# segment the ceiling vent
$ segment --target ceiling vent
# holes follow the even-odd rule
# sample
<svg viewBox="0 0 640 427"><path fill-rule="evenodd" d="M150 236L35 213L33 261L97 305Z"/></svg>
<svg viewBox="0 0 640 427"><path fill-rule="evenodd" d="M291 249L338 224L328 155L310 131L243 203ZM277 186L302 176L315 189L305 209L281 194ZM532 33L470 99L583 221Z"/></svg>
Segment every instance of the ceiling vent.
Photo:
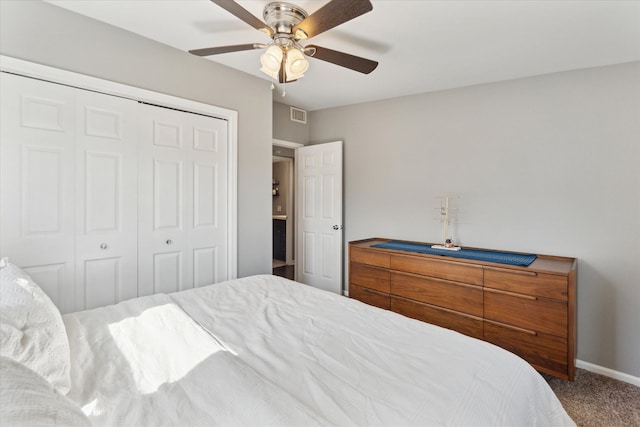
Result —
<svg viewBox="0 0 640 427"><path fill-rule="evenodd" d="M290 107L290 120L294 122L305 124L307 123L307 111L294 107Z"/></svg>

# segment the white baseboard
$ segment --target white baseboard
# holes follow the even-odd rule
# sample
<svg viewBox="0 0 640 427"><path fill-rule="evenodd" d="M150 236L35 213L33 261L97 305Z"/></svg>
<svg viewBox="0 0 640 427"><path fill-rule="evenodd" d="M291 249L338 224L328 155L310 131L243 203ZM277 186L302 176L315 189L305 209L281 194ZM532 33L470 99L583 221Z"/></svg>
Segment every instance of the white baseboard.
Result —
<svg viewBox="0 0 640 427"><path fill-rule="evenodd" d="M591 372L609 377L618 380L629 383L636 386L640 387L640 378L629 374L624 373L608 368L604 367L577 359L576 362L576 367L584 369Z"/></svg>

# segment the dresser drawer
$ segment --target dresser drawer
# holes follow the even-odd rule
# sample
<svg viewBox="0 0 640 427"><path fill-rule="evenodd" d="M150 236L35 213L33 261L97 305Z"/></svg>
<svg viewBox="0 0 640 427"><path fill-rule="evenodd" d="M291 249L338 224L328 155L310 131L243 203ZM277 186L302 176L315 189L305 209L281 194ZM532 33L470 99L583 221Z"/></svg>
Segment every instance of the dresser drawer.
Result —
<svg viewBox="0 0 640 427"><path fill-rule="evenodd" d="M495 322L485 320L484 325L484 339L509 351L525 359L537 369L567 379L573 380L573 378L569 378L568 365L567 340L564 338L543 333L537 333L533 334Z"/></svg>
<svg viewBox="0 0 640 427"><path fill-rule="evenodd" d="M568 311L566 302L497 290L485 288L484 293L484 318L511 325L535 332L542 332L566 338L568 333Z"/></svg>
<svg viewBox="0 0 640 427"><path fill-rule="evenodd" d="M425 276L420 276L396 272L391 272L391 294L409 299L482 317L483 315L483 292L482 287L472 285L468 285Z"/></svg>
<svg viewBox="0 0 640 427"><path fill-rule="evenodd" d="M388 294L383 293L364 287L353 284L349 284L349 297L370 305L389 310L390 308L390 298Z"/></svg>
<svg viewBox="0 0 640 427"><path fill-rule="evenodd" d="M484 276L484 283L486 287L494 288L519 293L557 299L568 300L568 280L566 275L558 275L529 271L504 269L489 267L485 267Z"/></svg>
<svg viewBox="0 0 640 427"><path fill-rule="evenodd" d="M380 291L388 294L390 290L390 271L357 263L350 263L349 279L350 277L349 283L358 285Z"/></svg>
<svg viewBox="0 0 640 427"><path fill-rule="evenodd" d="M441 308L427 304L409 300L399 297L391 296L391 310L406 316L422 321L457 331L466 335L481 339L483 335L483 322L481 318Z"/></svg>
<svg viewBox="0 0 640 427"><path fill-rule="evenodd" d="M411 273L429 276L454 281L477 285L482 285L483 281L483 273L482 266L478 266L455 262L400 255L391 255L391 269Z"/></svg>
<svg viewBox="0 0 640 427"><path fill-rule="evenodd" d="M390 268L390 255L386 253L381 252L378 250L369 250L352 246L350 249L350 261L353 262L386 268Z"/></svg>

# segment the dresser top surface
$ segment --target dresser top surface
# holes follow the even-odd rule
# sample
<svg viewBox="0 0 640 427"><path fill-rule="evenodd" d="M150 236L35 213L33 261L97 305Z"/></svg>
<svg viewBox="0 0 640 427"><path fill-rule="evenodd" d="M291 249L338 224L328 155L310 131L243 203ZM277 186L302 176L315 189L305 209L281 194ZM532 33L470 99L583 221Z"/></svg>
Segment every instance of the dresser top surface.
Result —
<svg viewBox="0 0 640 427"><path fill-rule="evenodd" d="M568 274L575 268L576 258L563 257L537 254L537 258L528 267L508 265L496 263L466 259L455 258L448 256L446 252L441 255L427 254L409 251L378 248L372 246L382 243L393 241L416 243L428 245L432 245L433 243L406 241L396 239L376 238L378 237L349 242L350 246L370 249L376 251L387 252L391 254L400 254L425 258L429 258L441 260L446 259L447 261L489 266L497 268L553 273L558 274ZM493 249L469 247L463 247L466 249L477 249L504 252L508 252L519 253L512 251L507 251L499 249Z"/></svg>

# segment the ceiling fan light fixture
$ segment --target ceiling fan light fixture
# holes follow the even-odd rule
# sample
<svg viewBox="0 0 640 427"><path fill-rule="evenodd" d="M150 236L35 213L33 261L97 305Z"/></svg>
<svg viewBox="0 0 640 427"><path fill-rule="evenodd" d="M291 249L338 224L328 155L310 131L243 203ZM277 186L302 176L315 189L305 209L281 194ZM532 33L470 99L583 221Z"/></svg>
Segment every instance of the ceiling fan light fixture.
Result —
<svg viewBox="0 0 640 427"><path fill-rule="evenodd" d="M278 78L278 71L272 71L268 69L263 66L263 67L260 68L260 71L266 74L272 78L272 79L277 80Z"/></svg>
<svg viewBox="0 0 640 427"><path fill-rule="evenodd" d="M262 66L261 71L265 72L271 76L273 72L277 75L282 60L283 54L282 49L278 46L272 45L261 55L260 59Z"/></svg>
<svg viewBox="0 0 640 427"><path fill-rule="evenodd" d="M288 80L290 79L292 80L297 79L303 77L309 66L308 62L301 51L297 48L293 48L288 50L286 57L285 66L286 75Z"/></svg>

